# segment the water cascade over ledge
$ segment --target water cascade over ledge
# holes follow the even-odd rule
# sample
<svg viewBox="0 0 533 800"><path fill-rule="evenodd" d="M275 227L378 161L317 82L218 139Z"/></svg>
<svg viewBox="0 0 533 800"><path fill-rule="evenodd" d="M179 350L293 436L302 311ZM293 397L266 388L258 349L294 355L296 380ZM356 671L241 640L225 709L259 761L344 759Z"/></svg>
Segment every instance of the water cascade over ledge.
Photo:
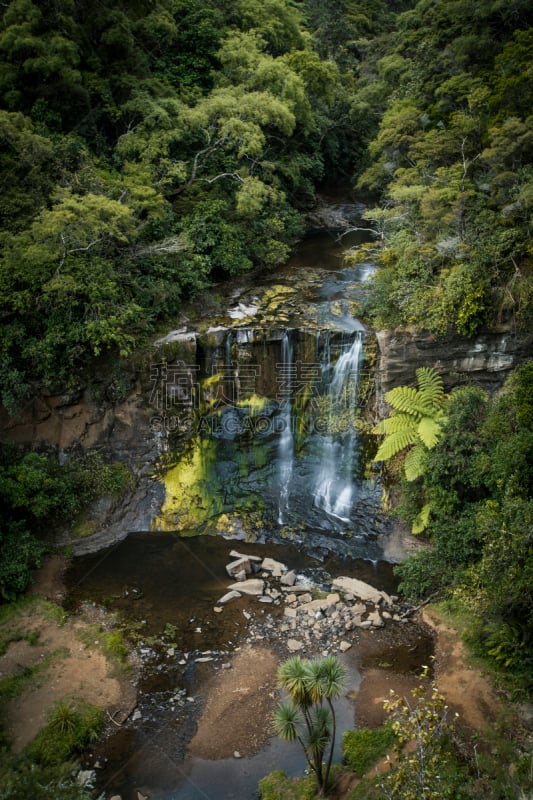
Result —
<svg viewBox="0 0 533 800"><path fill-rule="evenodd" d="M154 530L174 530L184 534L192 530L257 541L305 538L307 544L345 536L365 540L375 536L379 507L380 489L376 481L362 474L360 454L361 388L365 336L362 330L339 330L312 328L265 329L241 327L220 333L214 343L201 349L195 368L199 378L196 386L201 414L190 418L190 438L179 444L164 475L166 496L162 511L154 523ZM369 555L379 559L379 551Z"/></svg>

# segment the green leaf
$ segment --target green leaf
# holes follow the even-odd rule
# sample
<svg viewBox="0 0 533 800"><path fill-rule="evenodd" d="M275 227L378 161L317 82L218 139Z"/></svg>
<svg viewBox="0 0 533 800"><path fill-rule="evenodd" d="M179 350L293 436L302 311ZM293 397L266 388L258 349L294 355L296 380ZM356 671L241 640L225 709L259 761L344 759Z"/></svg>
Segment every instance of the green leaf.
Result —
<svg viewBox="0 0 533 800"><path fill-rule="evenodd" d="M423 417L418 424L417 430L421 440L428 449L432 449L438 442L441 432L441 425L435 420L428 417Z"/></svg>
<svg viewBox="0 0 533 800"><path fill-rule="evenodd" d="M383 461L389 459L410 445L414 444L417 440L417 435L415 430L411 429L405 429L387 436L378 449L374 461Z"/></svg>
<svg viewBox="0 0 533 800"><path fill-rule="evenodd" d="M407 454L404 463L404 471L407 481L414 481L424 473L426 465L426 449L420 444L412 448L412 450Z"/></svg>
<svg viewBox="0 0 533 800"><path fill-rule="evenodd" d="M431 508L430 504L426 503L423 507L420 512L414 520L412 524L412 533L416 535L422 533L426 529L428 525Z"/></svg>

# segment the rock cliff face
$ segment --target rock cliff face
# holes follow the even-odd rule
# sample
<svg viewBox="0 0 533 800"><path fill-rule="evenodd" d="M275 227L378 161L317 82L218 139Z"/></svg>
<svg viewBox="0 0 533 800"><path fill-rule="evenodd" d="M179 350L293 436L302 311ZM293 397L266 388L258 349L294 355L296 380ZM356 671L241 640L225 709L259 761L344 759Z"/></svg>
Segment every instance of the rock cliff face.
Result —
<svg viewBox="0 0 533 800"><path fill-rule="evenodd" d="M511 331L493 332L484 332L472 338L451 334L443 336L428 333L401 330L397 331L380 331L376 333L379 350L377 373L378 392L380 397L395 386L412 384L416 381L415 370L422 366L433 367L441 373L447 390L467 382L475 382L490 390L496 389L517 365L533 356L533 333L516 333Z"/></svg>

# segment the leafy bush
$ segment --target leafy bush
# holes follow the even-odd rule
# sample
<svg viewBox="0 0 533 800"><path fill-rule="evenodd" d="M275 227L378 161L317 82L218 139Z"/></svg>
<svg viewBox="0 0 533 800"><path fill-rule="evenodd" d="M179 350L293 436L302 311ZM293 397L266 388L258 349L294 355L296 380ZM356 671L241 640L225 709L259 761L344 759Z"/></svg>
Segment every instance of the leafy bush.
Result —
<svg viewBox="0 0 533 800"><path fill-rule="evenodd" d="M104 494L115 494L123 491L131 484L131 474L127 466L120 462L106 463L100 453L90 452L79 458L72 456L62 465L56 457L43 453L25 452L13 445L4 443L0 447L0 596L9 601L26 590L31 580L31 570L40 566L47 547L43 540L43 532L64 521L70 521L90 502Z"/></svg>
<svg viewBox="0 0 533 800"><path fill-rule="evenodd" d="M363 777L368 771L381 757L385 755L396 740L391 724L387 724L378 729L369 729L365 728L354 731L346 731L343 735L343 752L346 765L359 777Z"/></svg>
<svg viewBox="0 0 533 800"><path fill-rule="evenodd" d="M296 779L288 777L282 770L277 770L269 774L259 782L259 795L262 800L313 800L316 795L316 783L311 776Z"/></svg>
<svg viewBox="0 0 533 800"><path fill-rule="evenodd" d="M0 764L0 800L66 800L91 800L96 796L89 786L80 786L76 779L78 768L76 764L71 762L49 766L39 765L22 757L17 758L5 759Z"/></svg>

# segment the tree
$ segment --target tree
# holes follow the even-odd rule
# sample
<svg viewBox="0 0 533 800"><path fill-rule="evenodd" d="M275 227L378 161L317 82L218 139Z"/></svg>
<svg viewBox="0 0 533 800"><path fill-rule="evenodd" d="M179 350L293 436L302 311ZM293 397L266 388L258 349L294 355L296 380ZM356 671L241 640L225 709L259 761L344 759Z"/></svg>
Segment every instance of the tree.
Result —
<svg viewBox="0 0 533 800"><path fill-rule="evenodd" d="M315 775L320 796L325 796L328 786L336 734L335 714L332 701L341 694L345 678L345 669L333 655L318 660L302 659L295 655L279 667L278 677L280 687L289 693L291 701L281 702L275 714L274 723L276 732L289 743L298 739L303 749L309 766ZM329 744L329 751L326 765L324 760Z"/></svg>
<svg viewBox="0 0 533 800"><path fill-rule="evenodd" d="M376 462L389 460L402 451L410 448L403 463L404 474L408 481L414 481L424 473L426 452L433 448L440 439L445 418L444 409L447 398L443 390L442 378L434 369L422 367L416 370L419 389L403 386L397 387L386 393L385 399L393 407L390 416L380 422L372 431L376 434L385 434L375 457ZM420 533L427 525L431 506L426 504L413 524L413 533Z"/></svg>

